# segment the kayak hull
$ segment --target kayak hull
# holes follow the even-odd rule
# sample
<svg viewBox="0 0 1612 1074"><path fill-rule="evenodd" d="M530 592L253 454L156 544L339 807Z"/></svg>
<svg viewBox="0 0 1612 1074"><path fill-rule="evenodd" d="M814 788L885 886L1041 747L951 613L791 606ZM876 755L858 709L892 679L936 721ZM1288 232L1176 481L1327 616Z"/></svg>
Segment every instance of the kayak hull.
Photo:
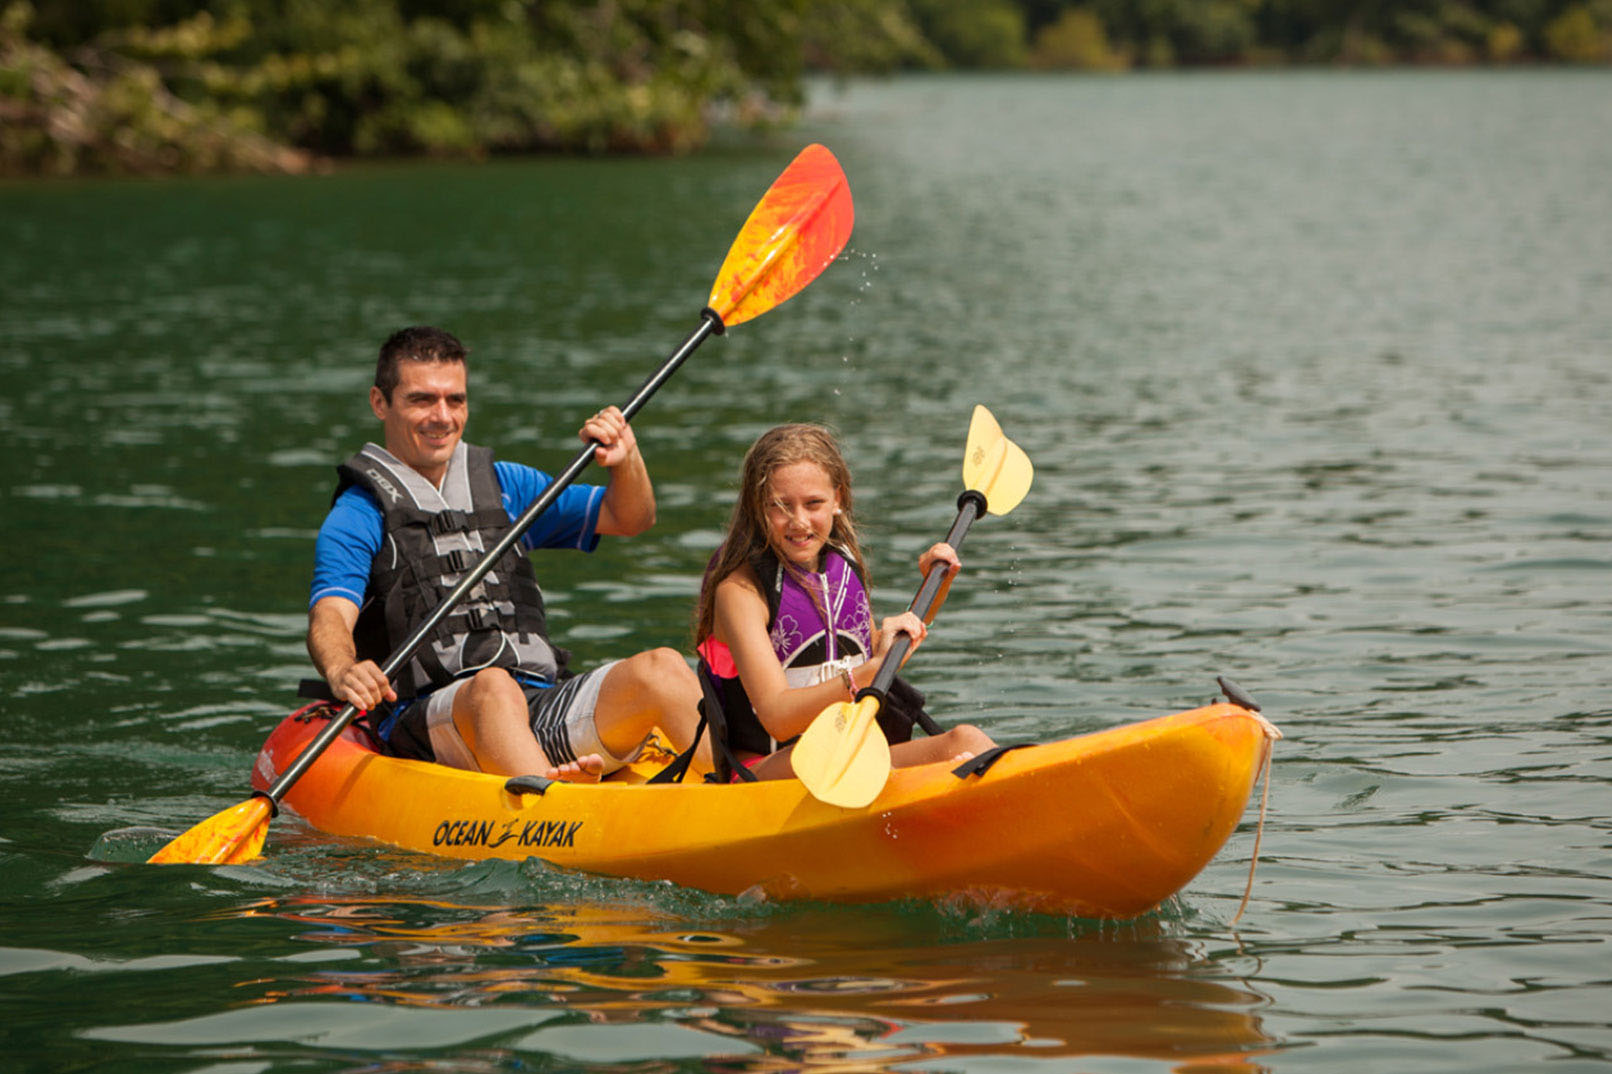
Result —
<svg viewBox="0 0 1612 1074"><path fill-rule="evenodd" d="M504 778L379 755L361 731L348 728L286 793L283 803L324 833L372 839L415 851L466 859L537 857L558 866L611 875L666 880L716 893L759 892L773 898L860 902L907 898L959 897L992 905L1097 918L1128 918L1147 912L1183 888L1219 851L1239 823L1266 755L1267 723L1236 704L1219 704L1061 741L1008 751L983 775L958 778L947 763L895 770L872 804L852 810L818 802L795 779L736 784L552 783L543 794L510 792ZM266 741L253 770L253 787L265 790L324 725L329 710L317 709L289 715Z"/></svg>

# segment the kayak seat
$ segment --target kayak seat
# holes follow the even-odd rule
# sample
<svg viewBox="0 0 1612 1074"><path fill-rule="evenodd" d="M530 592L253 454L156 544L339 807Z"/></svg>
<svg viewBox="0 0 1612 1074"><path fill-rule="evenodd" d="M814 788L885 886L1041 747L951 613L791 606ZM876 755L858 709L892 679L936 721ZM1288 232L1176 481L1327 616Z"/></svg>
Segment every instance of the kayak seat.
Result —
<svg viewBox="0 0 1612 1074"><path fill-rule="evenodd" d="M300 698L319 701L334 702L338 700L325 679L300 679L296 695Z"/></svg>

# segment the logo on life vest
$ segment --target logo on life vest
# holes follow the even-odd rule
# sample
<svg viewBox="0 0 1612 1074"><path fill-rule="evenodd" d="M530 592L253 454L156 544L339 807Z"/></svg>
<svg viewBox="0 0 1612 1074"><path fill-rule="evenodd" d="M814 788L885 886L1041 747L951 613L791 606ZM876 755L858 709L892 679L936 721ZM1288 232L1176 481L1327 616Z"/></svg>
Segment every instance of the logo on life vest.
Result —
<svg viewBox="0 0 1612 1074"><path fill-rule="evenodd" d="M443 820L435 829L432 839L432 846L478 846L494 849L514 839L519 847L574 847L576 834L584 822L559 820L508 821L501 823L491 820L461 820Z"/></svg>
<svg viewBox="0 0 1612 1074"><path fill-rule="evenodd" d="M402 497L401 493L382 472L372 467L365 470L366 475L375 483L376 487L386 494L392 503L398 502Z"/></svg>

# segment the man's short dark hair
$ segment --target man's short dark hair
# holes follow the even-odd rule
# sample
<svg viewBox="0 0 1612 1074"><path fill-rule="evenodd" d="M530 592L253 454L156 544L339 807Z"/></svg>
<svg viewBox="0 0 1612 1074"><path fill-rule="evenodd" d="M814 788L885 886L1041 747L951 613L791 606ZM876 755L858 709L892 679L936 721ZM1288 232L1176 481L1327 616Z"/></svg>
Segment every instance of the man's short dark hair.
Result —
<svg viewBox="0 0 1612 1074"><path fill-rule="evenodd" d="M377 363L374 384L390 404L393 391L400 380L399 361L444 362L467 363L468 352L460 340L447 331L429 326L411 326L396 331L382 344Z"/></svg>

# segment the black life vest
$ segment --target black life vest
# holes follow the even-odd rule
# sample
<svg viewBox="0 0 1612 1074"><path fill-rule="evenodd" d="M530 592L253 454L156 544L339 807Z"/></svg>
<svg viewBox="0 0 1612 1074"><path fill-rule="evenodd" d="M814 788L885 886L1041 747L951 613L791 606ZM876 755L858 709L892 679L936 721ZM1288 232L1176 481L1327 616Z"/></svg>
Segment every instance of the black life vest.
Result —
<svg viewBox="0 0 1612 1074"><path fill-rule="evenodd" d="M440 489L381 447L371 443L338 467L337 496L354 484L369 491L383 511L383 543L375 558L354 636L359 658L382 663L413 633L452 588L511 527L489 449L460 443L450 460ZM441 623L396 676L395 687L402 700L489 666L505 667L551 681L564 676L564 655L549 642L543 598L525 550L517 543Z"/></svg>

